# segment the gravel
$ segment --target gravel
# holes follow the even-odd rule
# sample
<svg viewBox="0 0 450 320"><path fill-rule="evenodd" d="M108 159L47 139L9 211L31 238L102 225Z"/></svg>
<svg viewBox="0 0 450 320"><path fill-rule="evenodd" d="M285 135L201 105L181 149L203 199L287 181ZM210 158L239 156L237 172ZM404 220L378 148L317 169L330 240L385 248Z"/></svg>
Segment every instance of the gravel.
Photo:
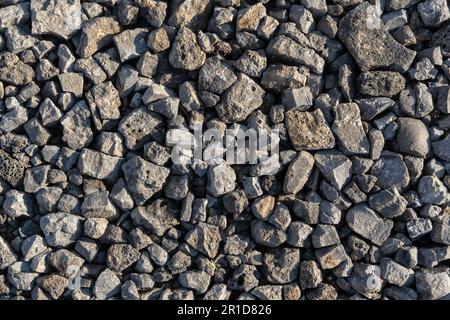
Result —
<svg viewBox="0 0 450 320"><path fill-rule="evenodd" d="M450 298L450 38L450 8L447 0L410 0L406 1L338 0L263 1L237 0L116 0L112 1L14 0L0 3L0 300L116 300L198 299L203 300L308 300L363 299L422 300ZM240 146L243 135L249 142Z"/></svg>

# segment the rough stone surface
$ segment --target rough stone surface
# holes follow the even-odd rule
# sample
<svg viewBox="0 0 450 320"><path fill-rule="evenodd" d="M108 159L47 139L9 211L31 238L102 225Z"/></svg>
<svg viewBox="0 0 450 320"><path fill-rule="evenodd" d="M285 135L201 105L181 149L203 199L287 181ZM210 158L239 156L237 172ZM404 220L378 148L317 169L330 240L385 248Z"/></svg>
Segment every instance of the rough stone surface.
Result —
<svg viewBox="0 0 450 320"><path fill-rule="evenodd" d="M188 0L0 0L0 300L448 300L450 296L450 255L450 14L448 0L307 0L292 1ZM185 306L186 316L201 317L200 308Z"/></svg>
<svg viewBox="0 0 450 320"><path fill-rule="evenodd" d="M375 9L368 2L364 2L358 6L347 14L340 22L338 36L344 43L362 71L367 71L382 68L405 73L412 63L415 56L415 52L399 44L386 30L383 23L376 14Z"/></svg>

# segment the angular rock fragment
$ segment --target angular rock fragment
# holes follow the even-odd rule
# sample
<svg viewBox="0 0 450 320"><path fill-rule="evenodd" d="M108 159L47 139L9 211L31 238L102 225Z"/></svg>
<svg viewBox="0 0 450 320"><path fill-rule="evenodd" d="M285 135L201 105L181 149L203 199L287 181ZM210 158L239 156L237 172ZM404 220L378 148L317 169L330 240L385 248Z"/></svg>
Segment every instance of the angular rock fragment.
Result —
<svg viewBox="0 0 450 320"><path fill-rule="evenodd" d="M220 196L234 190L235 187L236 175L232 167L224 163L210 168L208 171L208 175L207 190L214 196Z"/></svg>
<svg viewBox="0 0 450 320"><path fill-rule="evenodd" d="M17 1L7 1L4 6L0 9L0 29L4 29L16 25L20 25L26 22L30 17L30 3L28 2L17 3Z"/></svg>
<svg viewBox="0 0 450 320"><path fill-rule="evenodd" d="M213 258L217 255L221 238L218 227L205 223L201 222L198 225L188 232L188 233L185 237L186 242L196 250L206 255L211 258Z"/></svg>
<svg viewBox="0 0 450 320"><path fill-rule="evenodd" d="M410 179L408 171L402 156L400 154L388 152L384 152L381 156L379 160L375 162L371 169L371 174L377 178L377 185L384 189L392 187L396 188L400 191L408 185Z"/></svg>
<svg viewBox="0 0 450 320"><path fill-rule="evenodd" d="M100 152L95 151L90 149L84 148L81 152L78 161L78 168L81 174L89 176L94 178L101 179L107 179L113 181L117 179L120 172L120 167L123 161L121 158L110 156Z"/></svg>
<svg viewBox="0 0 450 320"><path fill-rule="evenodd" d="M179 31L175 39L170 52L169 56L169 60L173 67L186 70L195 70L201 67L205 63L206 55L197 43L196 36L190 29L186 27L182 27Z"/></svg>
<svg viewBox="0 0 450 320"><path fill-rule="evenodd" d="M96 298L102 300L109 298L120 292L120 284L121 284L120 280L114 272L108 268L104 269L96 279L93 289L93 292Z"/></svg>
<svg viewBox="0 0 450 320"><path fill-rule="evenodd" d="M384 69L401 72L402 73L406 72L412 63L415 56L415 52L401 45L387 32L381 19L376 15L375 8L367 2L364 2L344 16L340 21L338 35L342 42L344 43L362 71L367 71L379 69Z"/></svg>
<svg viewBox="0 0 450 320"><path fill-rule="evenodd" d="M163 126L162 117L155 113L143 108L139 108L134 110L120 121L118 130L124 137L127 148L131 150L137 149L142 147L154 137Z"/></svg>
<svg viewBox="0 0 450 320"><path fill-rule="evenodd" d="M166 168L146 161L140 157L138 155L124 163L121 167L124 174L127 186L137 205L141 205L151 197L155 193L161 190L170 172L170 170Z"/></svg>
<svg viewBox="0 0 450 320"><path fill-rule="evenodd" d="M87 105L83 102L79 102L66 113L63 117L60 122L63 128L63 139L71 149L79 150L88 145L92 141L93 137L93 132L91 128L91 114Z"/></svg>
<svg viewBox="0 0 450 320"><path fill-rule="evenodd" d="M365 72L361 73L357 80L358 91L362 94L371 96L380 97L380 96L387 97L391 97L396 95L402 91L405 87L405 79L401 74L397 72L383 71L374 71L370 72Z"/></svg>
<svg viewBox="0 0 450 320"><path fill-rule="evenodd" d="M42 231L44 233L45 239L48 245L54 247L65 247L75 242L81 236L82 232L82 228L81 221L84 220L80 217L72 214L64 213L51 213L43 217L42 217L39 224Z"/></svg>
<svg viewBox="0 0 450 320"><path fill-rule="evenodd" d="M220 117L224 122L228 123L244 121L252 112L260 107L263 102L264 94L264 90L250 78L244 74L240 74L237 79L227 91L223 94L221 103L215 106Z"/></svg>
<svg viewBox="0 0 450 320"><path fill-rule="evenodd" d="M316 153L314 157L316 165L324 176L337 190L341 190L344 185L350 180L351 176L352 164L350 160L344 155L338 151L332 150L327 151L320 151Z"/></svg>
<svg viewBox="0 0 450 320"><path fill-rule="evenodd" d="M80 29L82 20L81 17L82 13L80 1L78 0L69 1L61 0L34 0L30 2L32 33L40 35L45 34L54 35L67 40Z"/></svg>
<svg viewBox="0 0 450 320"><path fill-rule="evenodd" d="M17 257L15 253L12 250L7 242L0 235L0 270L4 270L5 269L12 264L17 261Z"/></svg>
<svg viewBox="0 0 450 320"><path fill-rule="evenodd" d="M103 48L109 44L112 40L112 36L120 32L120 25L118 21L113 17L98 17L100 18L93 19L86 22L83 26L77 52L81 57L86 58L90 57L99 50Z"/></svg>
<svg viewBox="0 0 450 320"><path fill-rule="evenodd" d="M4 52L0 54L0 81L4 81L13 85L25 85L31 82L35 76L33 68L26 64L21 61L18 56L8 52Z"/></svg>
<svg viewBox="0 0 450 320"><path fill-rule="evenodd" d="M116 46L120 59L122 63L128 60L138 57L146 51L148 50L147 43L148 33L148 29L142 28L136 28L138 29L128 30L124 31L119 34L114 36L113 40Z"/></svg>
<svg viewBox="0 0 450 320"><path fill-rule="evenodd" d="M258 244L273 248L278 246L285 242L287 238L286 234L282 231L260 220L256 221L254 220L251 224L251 229L252 237Z"/></svg>
<svg viewBox="0 0 450 320"><path fill-rule="evenodd" d="M381 218L372 210L364 204L358 204L348 211L346 216L346 220L348 225L353 231L377 245L381 245L389 236L393 226L393 222L390 220L384 220Z"/></svg>
<svg viewBox="0 0 450 320"><path fill-rule="evenodd" d="M152 232L159 236L161 236L170 228L179 224L178 218L178 209L170 202L159 199L150 204L146 207L137 206L131 213L131 218L135 225L139 226L143 226Z"/></svg>
<svg viewBox="0 0 450 320"><path fill-rule="evenodd" d="M26 168L25 164L20 161L9 156L9 154L0 149L0 177L9 183L14 187L15 187L22 183L23 179L24 179L25 169Z"/></svg>
<svg viewBox="0 0 450 320"><path fill-rule="evenodd" d="M306 151L300 151L297 155L295 159L290 163L286 173L283 187L285 194L295 194L302 190L310 175L313 168L314 162L314 157Z"/></svg>
<svg viewBox="0 0 450 320"><path fill-rule="evenodd" d="M264 275L267 280L271 283L276 284L283 284L288 283L294 281L298 277L300 260L300 250L291 248L282 248L278 250L272 250L267 253L263 256L263 265Z"/></svg>
<svg viewBox="0 0 450 320"><path fill-rule="evenodd" d="M312 112L303 112L296 110L291 110L286 113L286 125L292 144L297 151L304 150L311 150L330 149L335 146L335 139L320 109L317 109Z"/></svg>
<svg viewBox="0 0 450 320"><path fill-rule="evenodd" d="M109 247L107 254L107 259L106 263L109 268L114 271L120 272L127 268L134 263L138 261L141 253L130 245L126 244L114 244Z"/></svg>
<svg viewBox="0 0 450 320"><path fill-rule="evenodd" d="M350 103L346 104L339 104L335 110L336 116L332 128L333 132L337 135L339 144L344 152L347 154L366 154L369 152L370 148L369 142L364 131L359 113L358 105L354 103Z"/></svg>

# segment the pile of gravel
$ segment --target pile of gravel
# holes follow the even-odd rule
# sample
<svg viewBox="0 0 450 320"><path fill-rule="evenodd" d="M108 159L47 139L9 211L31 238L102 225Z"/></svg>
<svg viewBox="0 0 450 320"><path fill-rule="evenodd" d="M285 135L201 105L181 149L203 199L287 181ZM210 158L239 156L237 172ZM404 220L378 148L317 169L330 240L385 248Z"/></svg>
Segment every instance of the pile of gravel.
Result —
<svg viewBox="0 0 450 320"><path fill-rule="evenodd" d="M9 299L287 299L437 299L450 298L450 12L447 0L169 0L2 0L0 8L0 299ZM191 137L195 128L224 130L253 129L257 132L279 132L279 165L269 174L265 171L267 154L259 153L257 164L235 164L218 160L182 164L172 161L177 139Z"/></svg>

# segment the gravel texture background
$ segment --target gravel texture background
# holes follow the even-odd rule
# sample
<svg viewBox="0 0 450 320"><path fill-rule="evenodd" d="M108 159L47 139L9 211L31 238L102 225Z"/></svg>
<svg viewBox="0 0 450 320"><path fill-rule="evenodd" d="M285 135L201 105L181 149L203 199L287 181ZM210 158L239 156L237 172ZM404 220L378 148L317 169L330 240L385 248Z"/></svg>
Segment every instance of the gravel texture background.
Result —
<svg viewBox="0 0 450 320"><path fill-rule="evenodd" d="M128 299L135 300L174 299L309 300L326 299L450 299L450 13L448 0L171 0L1 0L0 13L0 299ZM171 156L175 149L188 156L187 148L178 149L176 141L191 137L197 128L214 129L222 136L227 130L252 129L259 134L279 132L279 162L270 173L268 152L258 152L258 164L240 164L212 159L179 165ZM224 149L220 139L206 141L204 152Z"/></svg>

